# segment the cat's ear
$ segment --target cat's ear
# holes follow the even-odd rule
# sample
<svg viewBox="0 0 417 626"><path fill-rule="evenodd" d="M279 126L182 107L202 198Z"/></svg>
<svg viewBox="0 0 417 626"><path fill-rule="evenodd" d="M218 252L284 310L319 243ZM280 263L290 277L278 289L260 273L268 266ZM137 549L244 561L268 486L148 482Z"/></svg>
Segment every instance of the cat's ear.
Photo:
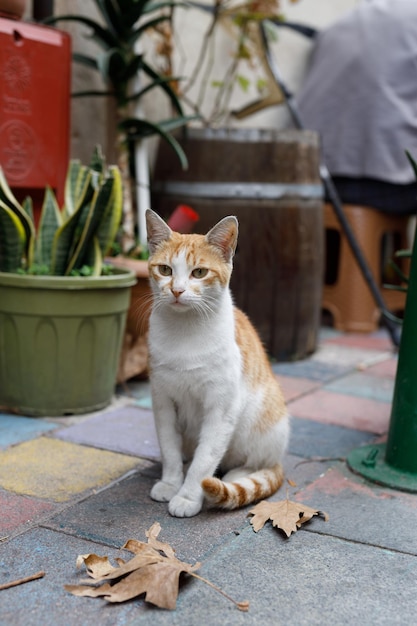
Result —
<svg viewBox="0 0 417 626"><path fill-rule="evenodd" d="M235 216L229 216L224 218L213 227L206 235L206 240L211 244L217 247L221 251L222 255L227 262L230 262L234 254L237 245L238 229L238 222Z"/></svg>
<svg viewBox="0 0 417 626"><path fill-rule="evenodd" d="M159 244L170 239L172 234L171 230L164 220L155 212L148 208L145 213L147 230L147 240L150 253L153 254Z"/></svg>

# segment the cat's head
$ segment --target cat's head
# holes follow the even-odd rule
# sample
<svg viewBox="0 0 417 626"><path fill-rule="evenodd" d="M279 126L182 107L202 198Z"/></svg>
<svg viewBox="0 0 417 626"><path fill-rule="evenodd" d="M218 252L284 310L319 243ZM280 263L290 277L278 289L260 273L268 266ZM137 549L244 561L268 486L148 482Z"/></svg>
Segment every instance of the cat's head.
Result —
<svg viewBox="0 0 417 626"><path fill-rule="evenodd" d="M179 312L194 311L204 313L214 309L222 294L228 287L232 270L232 261L237 242L238 224L236 217L226 217L219 222L205 235L175 233L154 211L147 209L146 214L148 245L150 253L149 268L151 283L153 289L155 306L166 306Z"/></svg>

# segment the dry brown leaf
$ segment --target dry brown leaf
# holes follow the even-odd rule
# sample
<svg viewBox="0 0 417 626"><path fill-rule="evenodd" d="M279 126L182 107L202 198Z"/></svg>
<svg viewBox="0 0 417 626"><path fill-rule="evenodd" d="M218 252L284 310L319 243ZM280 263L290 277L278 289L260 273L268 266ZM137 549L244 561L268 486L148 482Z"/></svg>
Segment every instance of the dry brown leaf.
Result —
<svg viewBox="0 0 417 626"><path fill-rule="evenodd" d="M107 557L101 557L94 554L80 555L77 559L77 567L84 564L90 577L94 580L83 580L81 585L66 585L64 589L77 596L102 597L109 602L122 602L136 597L145 593L145 600L161 608L170 609L175 609L179 588L179 581L181 573L185 572L205 582L236 604L240 610L248 610L250 604L246 602L237 603L211 583L194 572L200 567L200 562L193 565L181 561L175 557L175 551L169 544L158 541L158 536L161 530L159 523L155 522L147 532L147 543L130 538L123 547L135 555L127 562L122 559L116 559L117 567L113 566Z"/></svg>
<svg viewBox="0 0 417 626"><path fill-rule="evenodd" d="M327 513L322 512L305 505L287 499L282 501L276 502L260 501L254 508L250 510L248 514L253 515L250 521L255 532L259 531L270 518L274 526L284 531L287 537L300 528L302 524L312 519L313 516L321 515L326 522L329 519Z"/></svg>

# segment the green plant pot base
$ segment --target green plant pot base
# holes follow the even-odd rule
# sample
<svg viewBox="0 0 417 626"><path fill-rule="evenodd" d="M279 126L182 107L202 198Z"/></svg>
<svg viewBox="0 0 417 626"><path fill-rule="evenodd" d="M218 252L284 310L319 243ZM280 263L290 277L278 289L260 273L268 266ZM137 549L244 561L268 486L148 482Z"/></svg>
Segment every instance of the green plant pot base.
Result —
<svg viewBox="0 0 417 626"><path fill-rule="evenodd" d="M111 392L107 394L104 400L90 406L82 402L81 403L76 402L77 405L65 407L61 404L57 407L49 406L48 410L43 407L34 406L35 402L32 402L31 406L20 405L17 407L5 407L9 410L11 410L23 416L36 417L60 417L81 415L98 411L108 406L111 401L113 393L113 387Z"/></svg>
<svg viewBox="0 0 417 626"><path fill-rule="evenodd" d="M0 406L25 415L40 416L57 416L86 413L102 408L110 403L114 391L117 371L130 296L130 288L137 281L131 272L120 270L112 277L85 278L33 277L0 273Z"/></svg>
<svg viewBox="0 0 417 626"><path fill-rule="evenodd" d="M405 471L400 470L388 464L385 459L386 444L379 444L360 447L352 451L347 458L348 465L352 471L364 477L372 482L406 492L417 493L417 474L413 474Z"/></svg>

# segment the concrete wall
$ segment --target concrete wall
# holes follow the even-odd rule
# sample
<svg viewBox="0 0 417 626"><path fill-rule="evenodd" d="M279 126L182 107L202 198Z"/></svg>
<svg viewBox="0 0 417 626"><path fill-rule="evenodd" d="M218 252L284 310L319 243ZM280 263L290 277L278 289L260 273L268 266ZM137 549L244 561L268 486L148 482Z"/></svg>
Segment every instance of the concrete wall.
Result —
<svg viewBox="0 0 417 626"><path fill-rule="evenodd" d="M107 99L94 97L72 99L71 155L87 161L93 147L97 142L101 143L108 157L112 159L114 152L114 112ZM196 59L207 20L202 12L195 9L178 10L175 23L178 33L176 41L175 71L184 76L190 71L191 61ZM299 0L295 3L288 0L282 0L282 9L287 19L305 23L321 28L331 23L361 0ZM310 48L310 44L303 37L282 31L273 49L282 72L291 89L297 90L303 75ZM285 107L276 106L245 119L241 124L246 126L281 127L288 123ZM72 83L73 91L104 87L96 73L74 62ZM76 13L95 16L95 4L90 0L55 0L55 14ZM159 119L170 114L168 105L161 96L157 96L156 91L144 101L144 112L151 119ZM85 50L93 51L95 47L88 39L88 29L77 25L69 25L63 22L59 26L70 31L73 38L73 49L78 51ZM219 71L224 66L225 60L230 59L230 52L234 44L225 29L216 41L216 49ZM234 95L232 109L248 103L257 93L253 90L247 94L238 90ZM217 90L209 85L205 99L207 107L215 96ZM244 68L244 73L250 76L250 69ZM148 44L153 45L151 37ZM232 119L231 124L237 125Z"/></svg>

